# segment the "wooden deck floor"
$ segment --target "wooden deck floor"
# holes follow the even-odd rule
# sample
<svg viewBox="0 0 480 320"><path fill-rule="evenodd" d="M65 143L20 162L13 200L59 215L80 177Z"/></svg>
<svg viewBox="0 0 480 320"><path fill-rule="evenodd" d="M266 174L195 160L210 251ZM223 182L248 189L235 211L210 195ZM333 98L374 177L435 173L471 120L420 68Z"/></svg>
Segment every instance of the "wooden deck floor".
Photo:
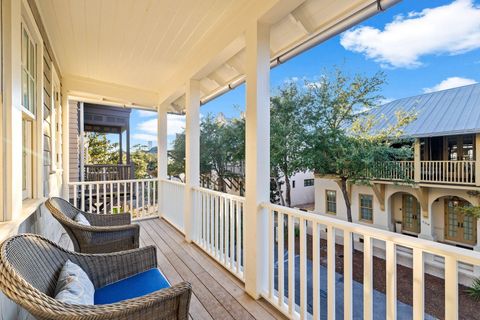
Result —
<svg viewBox="0 0 480 320"><path fill-rule="evenodd" d="M264 320L285 318L262 299L256 301L244 292L244 284L208 256L198 247L185 241L183 235L163 219L152 219L138 222L141 227L141 245L155 245L157 249L158 263L159 267L167 278L173 284L186 280L192 284L193 292L190 308L190 317L195 320L200 319L260 319Z"/></svg>

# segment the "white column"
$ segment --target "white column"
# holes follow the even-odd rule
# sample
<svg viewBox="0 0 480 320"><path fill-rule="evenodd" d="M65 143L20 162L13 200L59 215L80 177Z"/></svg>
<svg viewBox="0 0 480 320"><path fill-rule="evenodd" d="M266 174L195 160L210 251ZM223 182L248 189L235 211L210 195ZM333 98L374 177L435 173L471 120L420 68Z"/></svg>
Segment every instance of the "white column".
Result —
<svg viewBox="0 0 480 320"><path fill-rule="evenodd" d="M434 229L433 222L434 217L434 213L432 210L432 206L429 202L428 205L428 217L427 217L423 214L421 214L421 218L420 225L421 231L418 237L422 239L430 240L435 241Z"/></svg>
<svg viewBox="0 0 480 320"><path fill-rule="evenodd" d="M158 187L158 213L161 218L164 212L164 207L163 205L166 200L166 196L164 198L163 185L162 181L167 179L168 156L167 125L167 110L166 106L159 106L157 110L157 165Z"/></svg>
<svg viewBox="0 0 480 320"><path fill-rule="evenodd" d="M420 139L416 137L414 144L414 181L419 184L421 177L421 148Z"/></svg>
<svg viewBox="0 0 480 320"><path fill-rule="evenodd" d="M475 181L477 186L480 186L480 133L477 133L475 139Z"/></svg>
<svg viewBox="0 0 480 320"><path fill-rule="evenodd" d="M69 122L70 106L68 100L68 95L66 91L62 91L62 98L61 102L62 106L62 149L62 167L63 171L62 176L62 181L63 185L62 192L62 197L67 200L70 198L69 189L68 183L70 179L69 172L70 174L69 157L69 139L70 135L69 130Z"/></svg>
<svg viewBox="0 0 480 320"><path fill-rule="evenodd" d="M199 186L200 172L200 120L199 116L200 102L200 97L199 82L195 80L190 80L186 86L186 115L185 144L186 148L185 153L186 157L185 172L186 177L185 196L184 225L185 237L188 242L192 241L194 238L194 210L193 187Z"/></svg>
<svg viewBox="0 0 480 320"><path fill-rule="evenodd" d="M269 30L267 26L256 23L246 31L246 194L246 201L244 213L244 218L245 282L246 293L257 299L261 292L266 288L268 275L268 244L267 231L268 220L267 213L259 207L260 203L269 201L270 157L270 144L269 75L270 71Z"/></svg>

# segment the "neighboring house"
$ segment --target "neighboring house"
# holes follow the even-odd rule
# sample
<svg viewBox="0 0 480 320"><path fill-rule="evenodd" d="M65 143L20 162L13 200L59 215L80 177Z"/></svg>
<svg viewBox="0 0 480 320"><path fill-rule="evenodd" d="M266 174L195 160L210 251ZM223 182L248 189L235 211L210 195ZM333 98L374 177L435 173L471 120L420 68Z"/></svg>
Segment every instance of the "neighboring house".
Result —
<svg viewBox="0 0 480 320"><path fill-rule="evenodd" d="M291 207L299 207L308 209L312 208L315 201L315 186L314 188L315 181L313 172L306 171L308 172L300 172L293 175L290 179L291 187L290 191L291 201ZM286 194L286 187L283 183L281 188L285 200Z"/></svg>
<svg viewBox="0 0 480 320"><path fill-rule="evenodd" d="M405 128L405 136L414 138L414 159L407 161L379 164L373 174L377 177L372 186L352 185L350 189L350 196L353 221L359 223L470 249L480 251L479 220L456 212L455 207L467 205L480 205L480 83L457 88L397 100L384 105L373 113L377 116L384 115L382 122L377 124L379 128L395 121L395 111L400 110L417 113L417 118ZM315 212L337 217L346 220L346 206L340 189L335 177L315 176ZM410 183L402 182L406 177Z"/></svg>

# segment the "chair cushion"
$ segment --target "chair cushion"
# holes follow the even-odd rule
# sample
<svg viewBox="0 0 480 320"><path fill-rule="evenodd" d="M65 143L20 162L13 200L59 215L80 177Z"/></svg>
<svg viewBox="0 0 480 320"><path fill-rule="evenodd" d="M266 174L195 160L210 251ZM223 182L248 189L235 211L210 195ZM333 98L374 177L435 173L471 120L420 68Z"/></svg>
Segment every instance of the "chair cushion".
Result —
<svg viewBox="0 0 480 320"><path fill-rule="evenodd" d="M83 225L89 226L91 225L90 223L83 214L79 213L78 212L74 219L77 222Z"/></svg>
<svg viewBox="0 0 480 320"><path fill-rule="evenodd" d="M170 284L158 268L154 268L127 278L121 280L100 288L95 291L94 300L94 305L103 304L108 304L143 296L162 289L170 287Z"/></svg>
<svg viewBox="0 0 480 320"><path fill-rule="evenodd" d="M60 273L56 286L55 295L55 299L70 304L93 305L95 289L93 284L82 268L69 260L67 260Z"/></svg>

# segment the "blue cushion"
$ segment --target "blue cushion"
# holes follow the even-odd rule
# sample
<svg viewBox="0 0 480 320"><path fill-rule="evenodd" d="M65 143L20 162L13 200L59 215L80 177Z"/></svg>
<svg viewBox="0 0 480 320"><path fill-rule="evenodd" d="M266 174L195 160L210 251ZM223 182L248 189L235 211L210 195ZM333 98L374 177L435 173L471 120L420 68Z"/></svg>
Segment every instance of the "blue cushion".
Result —
<svg viewBox="0 0 480 320"><path fill-rule="evenodd" d="M154 268L136 275L129 277L95 290L94 299L94 305L115 303L121 301L143 296L161 289L170 287L170 284L159 269Z"/></svg>

